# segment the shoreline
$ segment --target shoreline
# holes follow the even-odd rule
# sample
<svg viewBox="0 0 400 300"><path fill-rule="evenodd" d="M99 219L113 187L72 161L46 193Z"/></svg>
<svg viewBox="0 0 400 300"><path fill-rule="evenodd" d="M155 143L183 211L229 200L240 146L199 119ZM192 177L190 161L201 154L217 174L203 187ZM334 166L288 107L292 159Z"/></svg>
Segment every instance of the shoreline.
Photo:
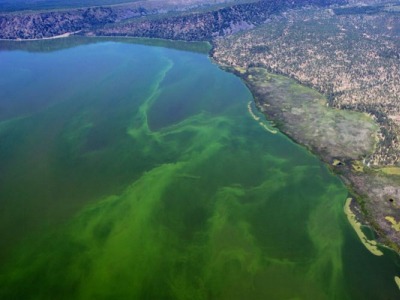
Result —
<svg viewBox="0 0 400 300"><path fill-rule="evenodd" d="M67 38L73 35L75 33L67 32L69 33L64 33L64 34L51 37L47 37L32 39L0 39L0 41L20 42L30 41L34 41L51 40L65 38Z"/></svg>
<svg viewBox="0 0 400 300"><path fill-rule="evenodd" d="M251 105L254 101L252 100L251 102L250 100L247 106L248 110L249 113L256 122L267 131L271 133L272 134L277 134L278 132L279 131L275 129L271 129L263 122L262 121L260 117L256 116L252 109Z"/></svg>
<svg viewBox="0 0 400 300"><path fill-rule="evenodd" d="M35 41L50 40L66 38L70 37L76 34L77 33L81 32L81 29L80 31L72 32L68 32L63 34L50 37L37 38L33 39L0 39L0 41L21 42L30 41Z"/></svg>
<svg viewBox="0 0 400 300"><path fill-rule="evenodd" d="M378 213L374 215L375 209L374 205L380 200L377 194L369 193L368 189L371 184L371 189L379 187L400 187L395 180L387 175L383 175L378 169L372 169L362 164L362 158L353 156L358 152L348 155L345 148L338 150L344 150L341 155L333 155L327 151L312 144L312 140L298 135L298 132L293 132L285 126L288 119L283 118L279 113L290 110L290 108L282 107L278 108L274 107L274 103L269 102L273 95L264 99L257 92L257 88L250 83L254 76L250 74L249 69L221 65L216 62L223 69L234 74L243 80L249 89L257 106L264 115L266 119L278 124L277 129L289 138L295 143L304 147L325 164L331 171L336 176L341 180L348 191L350 197L356 198L349 210L360 222L360 226L364 226L368 227L376 233L377 237L372 243L376 243L382 247L390 249L400 255L400 244L396 232L392 228L397 228L400 224L393 224L393 217L389 216L380 217L380 207L377 208ZM339 113L359 115L361 124L365 121L362 113L335 109L327 108ZM272 77L276 76L289 81L294 81L292 78L278 74L267 73ZM312 90L312 93L320 93L315 90L296 82L296 85L304 89ZM271 78L267 77L263 79L263 87L265 90L265 85ZM374 182L376 178L381 180L377 183ZM374 201L370 200L374 197L378 198ZM373 151L374 145L368 152ZM364 245L365 241L359 236ZM351 224L358 234L356 228ZM354 207L358 210L353 211Z"/></svg>
<svg viewBox="0 0 400 300"><path fill-rule="evenodd" d="M34 39L0 39L0 42L19 43L26 43L38 41L46 41L50 42L58 39L79 38L93 40L97 39L106 41L111 40L121 41L125 40L128 42L132 41L132 42L140 44L169 48L174 48L178 50L185 51L196 52L206 54L210 59L210 52L212 48L212 44L208 41L195 41L173 40L158 38L139 37L125 36L121 36L91 35L87 35L75 34L82 31L77 31L64 34L48 38Z"/></svg>
<svg viewBox="0 0 400 300"><path fill-rule="evenodd" d="M383 252L378 249L378 244L375 240L369 240L363 232L362 229L363 224L362 224L357 220L356 215L353 211L352 212L351 206L353 199L351 198L347 198L344 207L344 213L346 214L349 224L352 226L358 237L367 250L376 256L382 256Z"/></svg>

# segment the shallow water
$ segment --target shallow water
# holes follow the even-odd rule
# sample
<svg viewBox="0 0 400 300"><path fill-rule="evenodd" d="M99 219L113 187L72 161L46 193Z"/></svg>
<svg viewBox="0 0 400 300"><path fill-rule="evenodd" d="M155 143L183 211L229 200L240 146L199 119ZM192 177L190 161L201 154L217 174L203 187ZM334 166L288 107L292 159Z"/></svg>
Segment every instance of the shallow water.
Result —
<svg viewBox="0 0 400 300"><path fill-rule="evenodd" d="M53 51L30 52L25 48L0 51L0 299L89 299L399 299L400 293L393 279L400 274L399 258L387 249L382 257L373 256L363 247L344 216L343 205L348 193L342 183L313 156L281 134L271 134L249 114L247 105L252 95L239 79L213 65L205 54L105 40L92 44L87 39L68 47L65 41L51 41Z"/></svg>

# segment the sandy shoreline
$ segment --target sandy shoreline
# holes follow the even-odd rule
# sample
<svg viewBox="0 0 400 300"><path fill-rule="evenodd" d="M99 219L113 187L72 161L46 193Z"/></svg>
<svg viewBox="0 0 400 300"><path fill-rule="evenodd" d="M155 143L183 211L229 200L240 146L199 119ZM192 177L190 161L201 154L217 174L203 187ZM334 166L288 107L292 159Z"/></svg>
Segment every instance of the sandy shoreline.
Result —
<svg viewBox="0 0 400 300"><path fill-rule="evenodd" d="M56 39L67 38L75 34L80 32L81 31L77 31L75 32L69 32L59 35L50 37L46 37L33 39L0 39L0 41L12 41L16 42L33 41L50 40Z"/></svg>
<svg viewBox="0 0 400 300"><path fill-rule="evenodd" d="M260 117L256 116L254 112L253 111L252 106L251 108L252 101L249 101L248 106L247 104L248 110L249 112L252 117L255 121L259 123L259 125L269 132L273 134L276 134L278 131L274 129L270 129L264 122L262 122Z"/></svg>
<svg viewBox="0 0 400 300"><path fill-rule="evenodd" d="M352 198L347 198L344 207L344 211L350 224L353 228L362 243L366 248L369 251L374 255L378 256L382 256L383 252L379 250L377 246L379 244L374 240L369 240L366 236L362 230L362 224L357 220L356 216L351 209L351 204L353 200Z"/></svg>

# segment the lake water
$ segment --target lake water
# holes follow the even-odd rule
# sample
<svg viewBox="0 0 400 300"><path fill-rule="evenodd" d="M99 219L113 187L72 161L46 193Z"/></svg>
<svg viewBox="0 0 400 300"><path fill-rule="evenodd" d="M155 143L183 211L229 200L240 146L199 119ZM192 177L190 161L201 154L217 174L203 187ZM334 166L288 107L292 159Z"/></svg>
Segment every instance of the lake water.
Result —
<svg viewBox="0 0 400 300"><path fill-rule="evenodd" d="M319 160L281 134L272 134L254 120L246 107L252 99L249 91L239 79L212 64L206 54L177 49L137 44L127 41L78 39L12 44L2 43L0 54L0 299L375 299L400 299L400 293L393 278L400 275L399 259L393 252L383 249L385 256L373 256L361 243L342 212L347 193L344 186Z"/></svg>

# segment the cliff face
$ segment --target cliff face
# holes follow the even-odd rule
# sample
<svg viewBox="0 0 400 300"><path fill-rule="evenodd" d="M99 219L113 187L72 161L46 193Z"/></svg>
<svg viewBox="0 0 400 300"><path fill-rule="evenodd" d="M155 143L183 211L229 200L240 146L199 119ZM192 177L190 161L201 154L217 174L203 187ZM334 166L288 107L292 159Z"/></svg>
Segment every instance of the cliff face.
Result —
<svg viewBox="0 0 400 300"><path fill-rule="evenodd" d="M128 23L118 24L118 23L98 29L94 31L95 35L148 37L157 38L185 40L189 41L200 40L210 40L217 36L224 36L244 29L248 29L264 22L273 14L278 13L287 9L297 8L308 5L322 6L326 6L334 4L346 4L347 0L306 0L302 1L282 0L259 1L259 2L235 5L214 11L176 16L150 20L136 20Z"/></svg>
<svg viewBox="0 0 400 300"><path fill-rule="evenodd" d="M69 32L75 32L84 29L91 28L114 22L116 19L116 14L109 8L96 7L96 8L79 9L67 11L59 11L38 13L8 14L0 15L0 39L37 39L50 37L63 34Z"/></svg>
<svg viewBox="0 0 400 300"><path fill-rule="evenodd" d="M139 7L126 9L119 7L99 7L61 11L38 12L0 15L0 39L37 39L55 36L70 32L82 31L87 34L121 36L152 37L169 39L190 40L210 40L214 37L227 35L237 31L250 28L265 21L271 15L287 9L296 8L308 5L323 6L334 4L345 4L348 0L305 0L301 1L285 0L264 0L258 2L239 4L211 11L192 13L185 13L174 16L160 15L153 19L138 19L137 17L149 14L154 14L157 10L150 11ZM129 23L128 18L133 18Z"/></svg>

